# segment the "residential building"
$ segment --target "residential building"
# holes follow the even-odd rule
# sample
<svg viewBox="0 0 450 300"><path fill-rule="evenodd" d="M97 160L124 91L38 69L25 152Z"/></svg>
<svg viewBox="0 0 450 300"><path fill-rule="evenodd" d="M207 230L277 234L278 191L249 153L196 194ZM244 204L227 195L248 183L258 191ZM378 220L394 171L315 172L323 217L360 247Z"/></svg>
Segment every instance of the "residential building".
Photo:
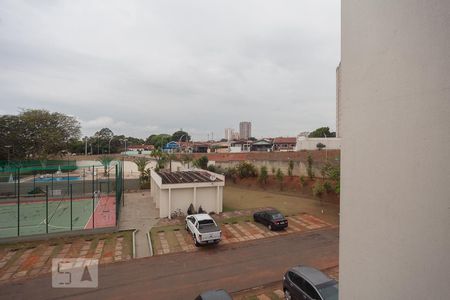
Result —
<svg viewBox="0 0 450 300"><path fill-rule="evenodd" d="M230 142L230 152L234 153L239 152L250 152L251 150L252 141L244 140L236 140L238 141L234 141Z"/></svg>
<svg viewBox="0 0 450 300"><path fill-rule="evenodd" d="M273 150L276 151L294 151L297 143L297 138L295 137L278 137L273 140Z"/></svg>
<svg viewBox="0 0 450 300"><path fill-rule="evenodd" d="M272 151L273 144L271 140L266 139L262 139L252 143L251 147L251 151L255 151L266 152Z"/></svg>
<svg viewBox="0 0 450 300"><path fill-rule="evenodd" d="M377 0L342 0L341 63L339 69L341 117L339 135L342 139L340 217L339 299L351 300L392 299L449 299L450 291L450 133L450 0L423 1L419 0L399 1Z"/></svg>
<svg viewBox="0 0 450 300"><path fill-rule="evenodd" d="M239 127L239 136L240 138L245 140L249 139L252 135L251 134L251 122L249 122L243 121L245 122L240 122Z"/></svg>
<svg viewBox="0 0 450 300"><path fill-rule="evenodd" d="M225 179L223 175L218 174L204 170L193 170L169 172L167 171L161 171L155 172L152 168L151 173L151 196L154 203L159 211L160 218L171 218L171 214L175 211L180 210L185 215L191 203L198 212L199 207L208 212L220 213L223 209L223 188L225 184Z"/></svg>

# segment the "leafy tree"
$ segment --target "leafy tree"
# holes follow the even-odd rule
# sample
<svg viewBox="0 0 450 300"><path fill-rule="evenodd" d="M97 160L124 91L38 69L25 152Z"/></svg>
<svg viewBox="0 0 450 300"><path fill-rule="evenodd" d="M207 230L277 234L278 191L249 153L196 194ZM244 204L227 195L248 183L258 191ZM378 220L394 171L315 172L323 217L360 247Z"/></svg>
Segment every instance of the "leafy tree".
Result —
<svg viewBox="0 0 450 300"><path fill-rule="evenodd" d="M325 145L324 144L319 142L318 144L317 142L316 148L317 146L318 150L321 150L327 146Z"/></svg>
<svg viewBox="0 0 450 300"><path fill-rule="evenodd" d="M280 190L282 190L283 186L284 174L281 170L281 169L278 168L276 172L276 175L275 176L280 185Z"/></svg>
<svg viewBox="0 0 450 300"><path fill-rule="evenodd" d="M147 138L146 143L152 145L156 148L162 149L166 144L172 140L172 136L167 134L162 134L154 135L155 134L151 135Z"/></svg>
<svg viewBox="0 0 450 300"><path fill-rule="evenodd" d="M111 156L105 155L103 155L97 159L103 166L104 168L104 176L107 176L108 174L108 169L110 165L110 163L115 159Z"/></svg>
<svg viewBox="0 0 450 300"><path fill-rule="evenodd" d="M183 142L191 141L190 140L191 138L188 133L182 130L181 130L174 132L172 135L172 140L177 142L181 140Z"/></svg>
<svg viewBox="0 0 450 300"><path fill-rule="evenodd" d="M289 160L288 169L288 176L292 176L294 167L294 162L291 160Z"/></svg>
<svg viewBox="0 0 450 300"><path fill-rule="evenodd" d="M30 158L45 160L51 155L55 155L63 153L67 151L69 142L74 139L78 140L80 136L80 125L76 118L61 113L53 112L53 113L46 110L36 110L28 109L20 112L18 116L14 116L4 115L0 117L0 146L1 150L0 155L5 159L10 152L10 158L15 158L19 159Z"/></svg>
<svg viewBox="0 0 450 300"><path fill-rule="evenodd" d="M201 156L201 157L194 161L194 165L199 168L203 169L207 169L208 163L209 161L207 156Z"/></svg>
<svg viewBox="0 0 450 300"><path fill-rule="evenodd" d="M330 131L329 127L320 127L309 134L308 137L313 138L333 137L336 137L336 133L334 132L330 132Z"/></svg>
<svg viewBox="0 0 450 300"><path fill-rule="evenodd" d="M265 166L261 166L259 174L258 180L262 185L266 185L267 183L268 178L268 174L267 167Z"/></svg>
<svg viewBox="0 0 450 300"><path fill-rule="evenodd" d="M307 158L307 171L308 177L312 180L314 178L313 165L313 159L310 153Z"/></svg>

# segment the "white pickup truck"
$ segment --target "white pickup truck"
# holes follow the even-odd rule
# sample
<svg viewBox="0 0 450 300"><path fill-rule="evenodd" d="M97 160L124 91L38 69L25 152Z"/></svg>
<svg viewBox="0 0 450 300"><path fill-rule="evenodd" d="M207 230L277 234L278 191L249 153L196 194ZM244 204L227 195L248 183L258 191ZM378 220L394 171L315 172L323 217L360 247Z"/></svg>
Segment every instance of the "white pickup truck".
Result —
<svg viewBox="0 0 450 300"><path fill-rule="evenodd" d="M207 214L195 214L186 216L186 230L190 232L194 241L194 242L197 247L203 244L216 244L220 242L221 238L221 231L219 227L211 216Z"/></svg>

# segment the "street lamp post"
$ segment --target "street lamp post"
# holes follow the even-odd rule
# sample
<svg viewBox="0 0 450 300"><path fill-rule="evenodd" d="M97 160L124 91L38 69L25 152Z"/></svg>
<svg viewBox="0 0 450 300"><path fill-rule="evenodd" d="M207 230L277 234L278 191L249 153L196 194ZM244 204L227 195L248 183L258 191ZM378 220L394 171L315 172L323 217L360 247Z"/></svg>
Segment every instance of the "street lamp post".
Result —
<svg viewBox="0 0 450 300"><path fill-rule="evenodd" d="M108 144L108 154L110 154L110 149L111 141L112 141L114 137L111 137Z"/></svg>
<svg viewBox="0 0 450 300"><path fill-rule="evenodd" d="M126 151L127 153L127 139L123 139L119 140L124 142L125 153Z"/></svg>

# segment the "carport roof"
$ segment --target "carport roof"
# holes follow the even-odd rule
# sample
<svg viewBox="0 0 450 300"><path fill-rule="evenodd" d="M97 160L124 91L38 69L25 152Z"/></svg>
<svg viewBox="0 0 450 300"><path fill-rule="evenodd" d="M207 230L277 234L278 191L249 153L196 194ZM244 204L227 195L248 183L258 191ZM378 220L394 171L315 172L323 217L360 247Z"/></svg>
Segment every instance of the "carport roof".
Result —
<svg viewBox="0 0 450 300"><path fill-rule="evenodd" d="M205 171L180 171L172 172L164 171L160 171L156 173L162 178L162 184L173 184L190 183L213 182L221 182L222 180Z"/></svg>

